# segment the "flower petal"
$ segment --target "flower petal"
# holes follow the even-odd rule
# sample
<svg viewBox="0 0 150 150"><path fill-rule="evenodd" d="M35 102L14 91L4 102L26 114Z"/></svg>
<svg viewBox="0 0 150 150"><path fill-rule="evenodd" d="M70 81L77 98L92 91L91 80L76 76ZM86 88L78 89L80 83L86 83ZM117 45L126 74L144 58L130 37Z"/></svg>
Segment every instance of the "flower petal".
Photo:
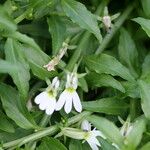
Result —
<svg viewBox="0 0 150 150"><path fill-rule="evenodd" d="M103 138L103 139L107 139L106 138L102 132L97 130L93 130L91 131L94 136L99 136Z"/></svg>
<svg viewBox="0 0 150 150"><path fill-rule="evenodd" d="M86 140L88 141L89 144L89 142L92 143L96 144L96 145L100 146L100 144L96 137L95 137L92 132L91 130L90 135Z"/></svg>
<svg viewBox="0 0 150 150"><path fill-rule="evenodd" d="M81 125L81 129L85 131L91 131L91 125L87 120L83 120Z"/></svg>
<svg viewBox="0 0 150 150"><path fill-rule="evenodd" d="M52 81L52 86L53 86L55 90L57 90L60 84L58 77L55 77Z"/></svg>
<svg viewBox="0 0 150 150"><path fill-rule="evenodd" d="M39 104L39 109L41 110L45 110L47 106L47 103L43 102Z"/></svg>
<svg viewBox="0 0 150 150"><path fill-rule="evenodd" d="M82 107L80 99L76 91L73 93L73 103L74 107L77 112L81 112L82 111Z"/></svg>
<svg viewBox="0 0 150 150"><path fill-rule="evenodd" d="M50 115L54 112L56 104L56 99L55 98L50 100L50 104L46 109L46 114L49 115Z"/></svg>
<svg viewBox="0 0 150 150"><path fill-rule="evenodd" d="M40 104L40 102L44 100L46 97L47 99L47 92L43 91L45 92L43 92L36 96L34 101L36 104Z"/></svg>
<svg viewBox="0 0 150 150"><path fill-rule="evenodd" d="M70 94L69 94L67 99L66 100L66 101L64 109L67 114L71 112L72 106L72 102L73 98L71 97L74 95Z"/></svg>
<svg viewBox="0 0 150 150"><path fill-rule="evenodd" d="M98 146L94 143L92 143L87 141L90 146L92 150L99 150Z"/></svg>
<svg viewBox="0 0 150 150"><path fill-rule="evenodd" d="M63 91L60 96L56 104L55 110L58 111L62 108L65 103L67 96L68 96L66 91Z"/></svg>

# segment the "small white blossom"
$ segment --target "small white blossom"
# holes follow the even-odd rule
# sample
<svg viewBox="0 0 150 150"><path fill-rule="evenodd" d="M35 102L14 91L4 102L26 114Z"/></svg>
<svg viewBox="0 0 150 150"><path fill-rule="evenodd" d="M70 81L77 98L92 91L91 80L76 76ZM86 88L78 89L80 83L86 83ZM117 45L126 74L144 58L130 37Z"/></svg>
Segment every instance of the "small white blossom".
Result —
<svg viewBox="0 0 150 150"><path fill-rule="evenodd" d="M102 21L107 31L111 28L111 17L109 16L104 16L102 19Z"/></svg>
<svg viewBox="0 0 150 150"><path fill-rule="evenodd" d="M101 146L99 142L96 137L99 136L100 136L105 139L106 139L104 135L99 131L95 129L91 130L91 124L86 120L84 120L81 125L81 129L70 128L68 127L62 129L62 133L65 135L74 139L83 140L87 141L90 146L92 149L93 150L99 150L98 146Z"/></svg>
<svg viewBox="0 0 150 150"><path fill-rule="evenodd" d="M54 112L56 104L56 100L57 92L59 85L59 81L57 77L56 76L53 80L51 85L47 87L47 89L46 90L35 97L35 103L38 104L39 104L39 109L41 110L45 110L46 114L49 115L50 115Z"/></svg>
<svg viewBox="0 0 150 150"><path fill-rule="evenodd" d="M57 111L61 109L64 105L64 109L67 114L71 112L72 108L72 104L77 112L81 112L82 110L82 106L80 100L80 99L77 92L76 91L78 84L78 82L77 73L73 73L75 72L71 73L68 73L67 76L66 88L65 89L61 94L56 105L56 109Z"/></svg>
<svg viewBox="0 0 150 150"><path fill-rule="evenodd" d="M96 137L99 136L100 136L104 139L106 139L106 137L101 133L103 132L101 132L95 128L92 130L91 129L91 124L86 120L84 120L81 125L82 130L87 132L87 134L84 139L86 140L92 149L93 150L99 150L98 146L101 146L99 142Z"/></svg>

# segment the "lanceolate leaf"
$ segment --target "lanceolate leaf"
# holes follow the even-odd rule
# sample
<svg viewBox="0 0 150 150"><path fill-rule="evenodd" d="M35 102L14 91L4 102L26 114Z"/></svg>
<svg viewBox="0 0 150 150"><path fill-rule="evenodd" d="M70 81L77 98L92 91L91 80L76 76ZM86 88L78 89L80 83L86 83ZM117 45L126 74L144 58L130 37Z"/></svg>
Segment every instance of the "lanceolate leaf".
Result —
<svg viewBox="0 0 150 150"><path fill-rule="evenodd" d="M150 53L148 54L147 54L142 65L142 73L141 78L150 78L150 72L149 68L150 64Z"/></svg>
<svg viewBox="0 0 150 150"><path fill-rule="evenodd" d="M64 23L61 19L60 17L56 16L52 16L47 19L47 20L49 27L49 32L51 33L52 39L53 55L56 55L61 47L62 47L62 43L65 41L66 31L66 27Z"/></svg>
<svg viewBox="0 0 150 150"><path fill-rule="evenodd" d="M0 120L0 129L4 131L12 133L16 131L15 130L12 124L10 124L12 123L8 121L10 120L8 120L6 115L2 112L0 110L0 117L1 115Z"/></svg>
<svg viewBox="0 0 150 150"><path fill-rule="evenodd" d="M150 20L148 19L143 18L141 17L137 17L139 18L134 18L133 21L134 21L141 25L142 29L146 32L149 37L150 37Z"/></svg>
<svg viewBox="0 0 150 150"><path fill-rule="evenodd" d="M15 23L11 17L9 15L4 9L1 5L0 8L0 32L1 30L6 32L3 33L11 33L15 31L16 31L17 27Z"/></svg>
<svg viewBox="0 0 150 150"><path fill-rule="evenodd" d="M105 98L99 99L95 101L83 102L82 103L83 108L89 111L96 112L104 113L109 114L115 114L113 115L118 114L116 115L124 113L129 107L130 106L126 103L125 102L124 100L120 100L114 97L110 98Z"/></svg>
<svg viewBox="0 0 150 150"><path fill-rule="evenodd" d="M141 148L139 149L141 150L149 150L150 148L150 142L148 142Z"/></svg>
<svg viewBox="0 0 150 150"><path fill-rule="evenodd" d="M50 71L52 72L47 71L43 66L47 64L50 60L50 58L45 53L41 51L37 51L36 49L31 47L24 44L23 47L24 53L28 63L29 63L31 69L34 75L41 79L45 80L45 79L49 77L53 77L56 76L57 73L54 71Z"/></svg>
<svg viewBox="0 0 150 150"><path fill-rule="evenodd" d="M124 145L123 142L123 138L120 133L119 129L110 121L102 117L100 117L93 115L94 116L89 116L87 119L99 130L105 135L107 139L111 141L111 142L117 144L121 149Z"/></svg>
<svg viewBox="0 0 150 150"><path fill-rule="evenodd" d="M82 141L81 140L77 140L71 139L69 146L69 150L91 150L90 146L85 142L86 143L82 143Z"/></svg>
<svg viewBox="0 0 150 150"><path fill-rule="evenodd" d="M142 109L145 115L149 120L150 118L150 84L149 84L142 80L138 80L140 81L137 83L139 83L140 91L141 99L141 103Z"/></svg>
<svg viewBox="0 0 150 150"><path fill-rule="evenodd" d="M95 18L90 11L88 11L84 5L74 0L62 0L62 6L67 16L71 18L72 21L76 23L81 27L87 30L95 35L99 41L100 43L102 39L100 32L97 22L96 18Z"/></svg>
<svg viewBox="0 0 150 150"><path fill-rule="evenodd" d="M95 55L87 56L85 59L85 63L87 67L91 70L96 72L100 74L103 73L107 74L111 74L113 76L119 76L124 79L126 80L133 81L134 81L134 79L132 75L130 74L129 70L118 61L115 57L105 54L100 54L102 55Z"/></svg>
<svg viewBox="0 0 150 150"><path fill-rule="evenodd" d="M37 149L38 150L49 150L47 149L56 150L67 150L67 148L58 140L54 138L50 137L48 138L43 139L42 143L40 145Z"/></svg>
<svg viewBox="0 0 150 150"><path fill-rule="evenodd" d="M135 70L137 65L137 60L138 54L136 49L135 44L129 33L124 29L122 29L120 35L119 41L119 45L118 47L120 59L123 64L127 65L127 66L130 70L132 74L136 77L138 76Z"/></svg>
<svg viewBox="0 0 150 150"><path fill-rule="evenodd" d="M24 98L26 98L28 93L29 87L29 82L30 76L29 69L28 65L26 65L19 61L19 57L17 55L17 50L14 46L13 40L9 38L9 40L8 38L5 44L5 48L6 60L10 61L13 64L17 64L19 67L17 71L12 73L11 74L11 75L13 79L15 84L17 85L18 89L23 97Z"/></svg>
<svg viewBox="0 0 150 150"><path fill-rule="evenodd" d="M119 90L119 91L124 92L125 92L125 89L124 88L119 81L115 80L112 76L105 74L100 74L93 72L89 73L86 77L87 81L89 86L96 87L100 87L104 86L108 87L112 87Z"/></svg>
<svg viewBox="0 0 150 150"><path fill-rule="evenodd" d="M18 71L18 65L16 64L12 64L11 62L0 59L0 73L9 73L10 75L14 72Z"/></svg>
<svg viewBox="0 0 150 150"><path fill-rule="evenodd" d="M150 1L148 0L141 0L142 5L143 9L143 10L147 16L148 17L150 17Z"/></svg>
<svg viewBox="0 0 150 150"><path fill-rule="evenodd" d="M0 95L3 107L8 117L15 121L17 125L25 129L37 128L37 126L36 126L34 121L30 114L28 113L25 107L25 105L20 104L22 103L16 90L12 88L12 87L2 83L0 85Z"/></svg>

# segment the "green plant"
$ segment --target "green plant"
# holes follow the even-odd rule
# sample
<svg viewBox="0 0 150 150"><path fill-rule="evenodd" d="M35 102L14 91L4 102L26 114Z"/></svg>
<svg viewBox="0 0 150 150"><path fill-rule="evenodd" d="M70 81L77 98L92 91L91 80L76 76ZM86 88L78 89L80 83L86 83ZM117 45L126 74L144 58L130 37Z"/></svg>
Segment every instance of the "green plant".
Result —
<svg viewBox="0 0 150 150"><path fill-rule="evenodd" d="M1 142L0 149L33 150L46 150L50 149L59 150L84 150L91 149L96 150L100 148L104 150L116 149L127 150L150 150L150 68L149 37L150 39L150 4L149 0L141 0L133 1L125 0L121 1L99 0L80 1L74 0L7 0L0 2L0 101L0 140Z"/></svg>

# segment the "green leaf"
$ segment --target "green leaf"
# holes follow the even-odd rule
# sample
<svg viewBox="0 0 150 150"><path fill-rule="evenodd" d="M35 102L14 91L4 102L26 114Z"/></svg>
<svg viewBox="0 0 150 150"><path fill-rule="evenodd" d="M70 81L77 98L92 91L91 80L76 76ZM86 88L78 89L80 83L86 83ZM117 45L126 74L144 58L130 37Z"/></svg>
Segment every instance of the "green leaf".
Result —
<svg viewBox="0 0 150 150"><path fill-rule="evenodd" d="M34 75L41 79L45 80L47 78L56 76L57 72L56 74L56 71L50 71L52 72L46 71L48 70L43 67L43 66L47 64L50 60L50 59L44 52L36 50L36 49L26 45L25 44L23 48L25 55L25 56L27 60Z"/></svg>
<svg viewBox="0 0 150 150"><path fill-rule="evenodd" d="M23 106L20 98L16 90L10 86L9 86L5 84L1 83L0 86L0 94L3 107L8 117L15 121L17 125L25 129L37 128L33 119L26 109L24 104Z"/></svg>
<svg viewBox="0 0 150 150"><path fill-rule="evenodd" d="M3 132L5 131L0 131L0 140L4 142L8 142L13 141L17 139L19 139L32 133L34 132L30 130L26 130L21 128L15 128L15 132L13 133Z"/></svg>
<svg viewBox="0 0 150 150"><path fill-rule="evenodd" d="M86 81L87 80L89 86L96 87L103 87L101 86L111 87L115 89L117 89L122 92L125 93L125 89L124 88L119 81L118 81L111 76L106 74L100 74L93 72L89 73L86 77Z"/></svg>
<svg viewBox="0 0 150 150"><path fill-rule="evenodd" d="M146 56L142 65L142 73L141 78L150 78L150 72L149 68L150 64L150 53L147 55Z"/></svg>
<svg viewBox="0 0 150 150"><path fill-rule="evenodd" d="M143 17L139 17L137 18L131 19L141 25L142 29L146 32L149 37L150 37L150 20L149 19L141 18Z"/></svg>
<svg viewBox="0 0 150 150"><path fill-rule="evenodd" d="M99 116L91 115L93 116L89 116L87 119L99 130L105 135L107 139L111 141L111 142L117 144L121 149L124 146L123 141L123 137L122 137L120 132L118 128L110 121L102 117L97 117Z"/></svg>
<svg viewBox="0 0 150 150"><path fill-rule="evenodd" d="M8 121L10 120L8 120L6 115L2 112L0 110L0 129L7 132L11 133L15 132L15 130L12 124L10 124L12 123Z"/></svg>
<svg viewBox="0 0 150 150"><path fill-rule="evenodd" d="M8 38L5 44L5 50L6 60L11 62L13 64L17 64L19 67L17 72L16 70L13 74L12 72L11 75L13 79L13 80L17 87L20 92L21 96L23 96L23 98L26 98L28 94L29 87L29 83L30 77L29 69L28 65L26 65L19 61L19 56L17 56L17 55L18 46L16 45L17 47L15 47L15 46L12 39ZM24 59L20 60L23 61L23 60Z"/></svg>
<svg viewBox="0 0 150 150"><path fill-rule="evenodd" d="M139 145L142 138L143 132L144 132L146 128L146 124L145 119L141 117L142 118L137 119L135 122L134 124L133 122L133 127L131 131L128 135L125 140L126 146L127 144L128 149L134 149L132 150L137 149L135 148Z"/></svg>
<svg viewBox="0 0 150 150"><path fill-rule="evenodd" d="M87 143L82 143L82 141L71 139L71 141L69 145L69 150L91 150L91 149Z"/></svg>
<svg viewBox="0 0 150 150"><path fill-rule="evenodd" d="M38 19L50 13L50 11L51 13L50 8L53 7L56 2L56 0L37 0L39 1L35 0L29 0L29 4L30 8L31 9L35 10L33 11L33 15L35 19Z"/></svg>
<svg viewBox="0 0 150 150"><path fill-rule="evenodd" d="M106 138L106 140L100 137L98 137L99 142L100 140L101 148L103 150L118 150L111 144L113 143L108 142Z"/></svg>
<svg viewBox="0 0 150 150"><path fill-rule="evenodd" d="M92 33L96 36L100 43L102 41L102 37L100 33L99 27L98 26L97 21L93 14L89 11L87 9L84 5L74 0L62 0L62 6L67 16L70 17L71 20L79 25L80 27L85 29Z"/></svg>
<svg viewBox="0 0 150 150"><path fill-rule="evenodd" d="M29 45L38 51L41 51L40 47L38 46L34 40L26 35L19 32L14 32L16 33L6 35L6 36L11 37L18 40L19 41L28 45Z"/></svg>
<svg viewBox="0 0 150 150"><path fill-rule="evenodd" d="M10 75L14 72L18 71L18 65L17 64L13 64L10 62L0 59L0 73L9 73Z"/></svg>
<svg viewBox="0 0 150 150"><path fill-rule="evenodd" d="M150 110L149 112L150 106L150 84L149 84L142 80L139 80L138 84L139 82L139 84L141 99L141 103L142 109L146 117L146 118L150 119Z"/></svg>
<svg viewBox="0 0 150 150"><path fill-rule="evenodd" d="M138 55L135 44L129 33L124 29L122 27L119 40L119 47L118 45L119 54L121 62L127 66L130 70L132 74L136 77L138 76L135 70L135 68L137 65L137 59Z"/></svg>
<svg viewBox="0 0 150 150"><path fill-rule="evenodd" d="M148 142L143 146L141 146L143 147L139 149L141 150L149 150L150 148L150 142Z"/></svg>
<svg viewBox="0 0 150 150"><path fill-rule="evenodd" d="M88 86L86 81L84 77L80 78L79 79L79 83L78 84L82 89L83 91L88 92Z"/></svg>
<svg viewBox="0 0 150 150"><path fill-rule="evenodd" d="M142 5L144 13L147 15L148 18L150 15L150 1L148 0L141 0Z"/></svg>
<svg viewBox="0 0 150 150"><path fill-rule="evenodd" d="M60 51L58 50L62 47L62 43L65 41L66 33L66 27L64 23L61 19L60 17L56 16L52 16L47 19L47 20L49 27L49 32L51 33L52 39L53 55L55 55Z"/></svg>
<svg viewBox="0 0 150 150"><path fill-rule="evenodd" d="M13 31L14 33L17 29L17 27L14 21L13 20L1 5L0 7L0 33L2 31L3 32L4 30L4 33L11 33L11 35Z"/></svg>
<svg viewBox="0 0 150 150"><path fill-rule="evenodd" d="M45 78L50 77L52 77L56 75L56 72L54 71L48 72L44 67L43 69L43 65L47 64L50 60L49 56L43 52L40 48L35 42L32 38L29 37L24 34L18 33L20 32L14 32L16 33L9 35L11 34L6 35L8 36L16 39L23 43L24 43L22 49L24 49L24 51L26 59L27 60L34 75L35 75L41 79L45 80Z"/></svg>
<svg viewBox="0 0 150 150"><path fill-rule="evenodd" d="M129 96L133 98L140 98L140 94L139 87L137 82L132 82L125 81L121 82L121 83L125 89L126 93L124 94L127 96Z"/></svg>
<svg viewBox="0 0 150 150"><path fill-rule="evenodd" d="M49 150L47 149L56 150L67 150L67 148L58 140L54 138L50 137L43 139L42 143L40 145L37 149L38 150Z"/></svg>
<svg viewBox="0 0 150 150"><path fill-rule="evenodd" d="M110 98L105 98L99 99L95 101L83 102L82 103L83 108L89 111L96 112L104 113L109 114L117 115L122 114L129 108L129 105L127 103L126 104L124 100L120 100L114 97Z"/></svg>
<svg viewBox="0 0 150 150"><path fill-rule="evenodd" d="M132 75L130 74L129 70L118 61L115 57L105 54L100 54L102 55L93 55L85 57L85 63L88 68L92 71L94 71L100 74L104 73L107 74L111 74L113 76L119 76L124 79L126 80L133 81L134 81L134 79Z"/></svg>

